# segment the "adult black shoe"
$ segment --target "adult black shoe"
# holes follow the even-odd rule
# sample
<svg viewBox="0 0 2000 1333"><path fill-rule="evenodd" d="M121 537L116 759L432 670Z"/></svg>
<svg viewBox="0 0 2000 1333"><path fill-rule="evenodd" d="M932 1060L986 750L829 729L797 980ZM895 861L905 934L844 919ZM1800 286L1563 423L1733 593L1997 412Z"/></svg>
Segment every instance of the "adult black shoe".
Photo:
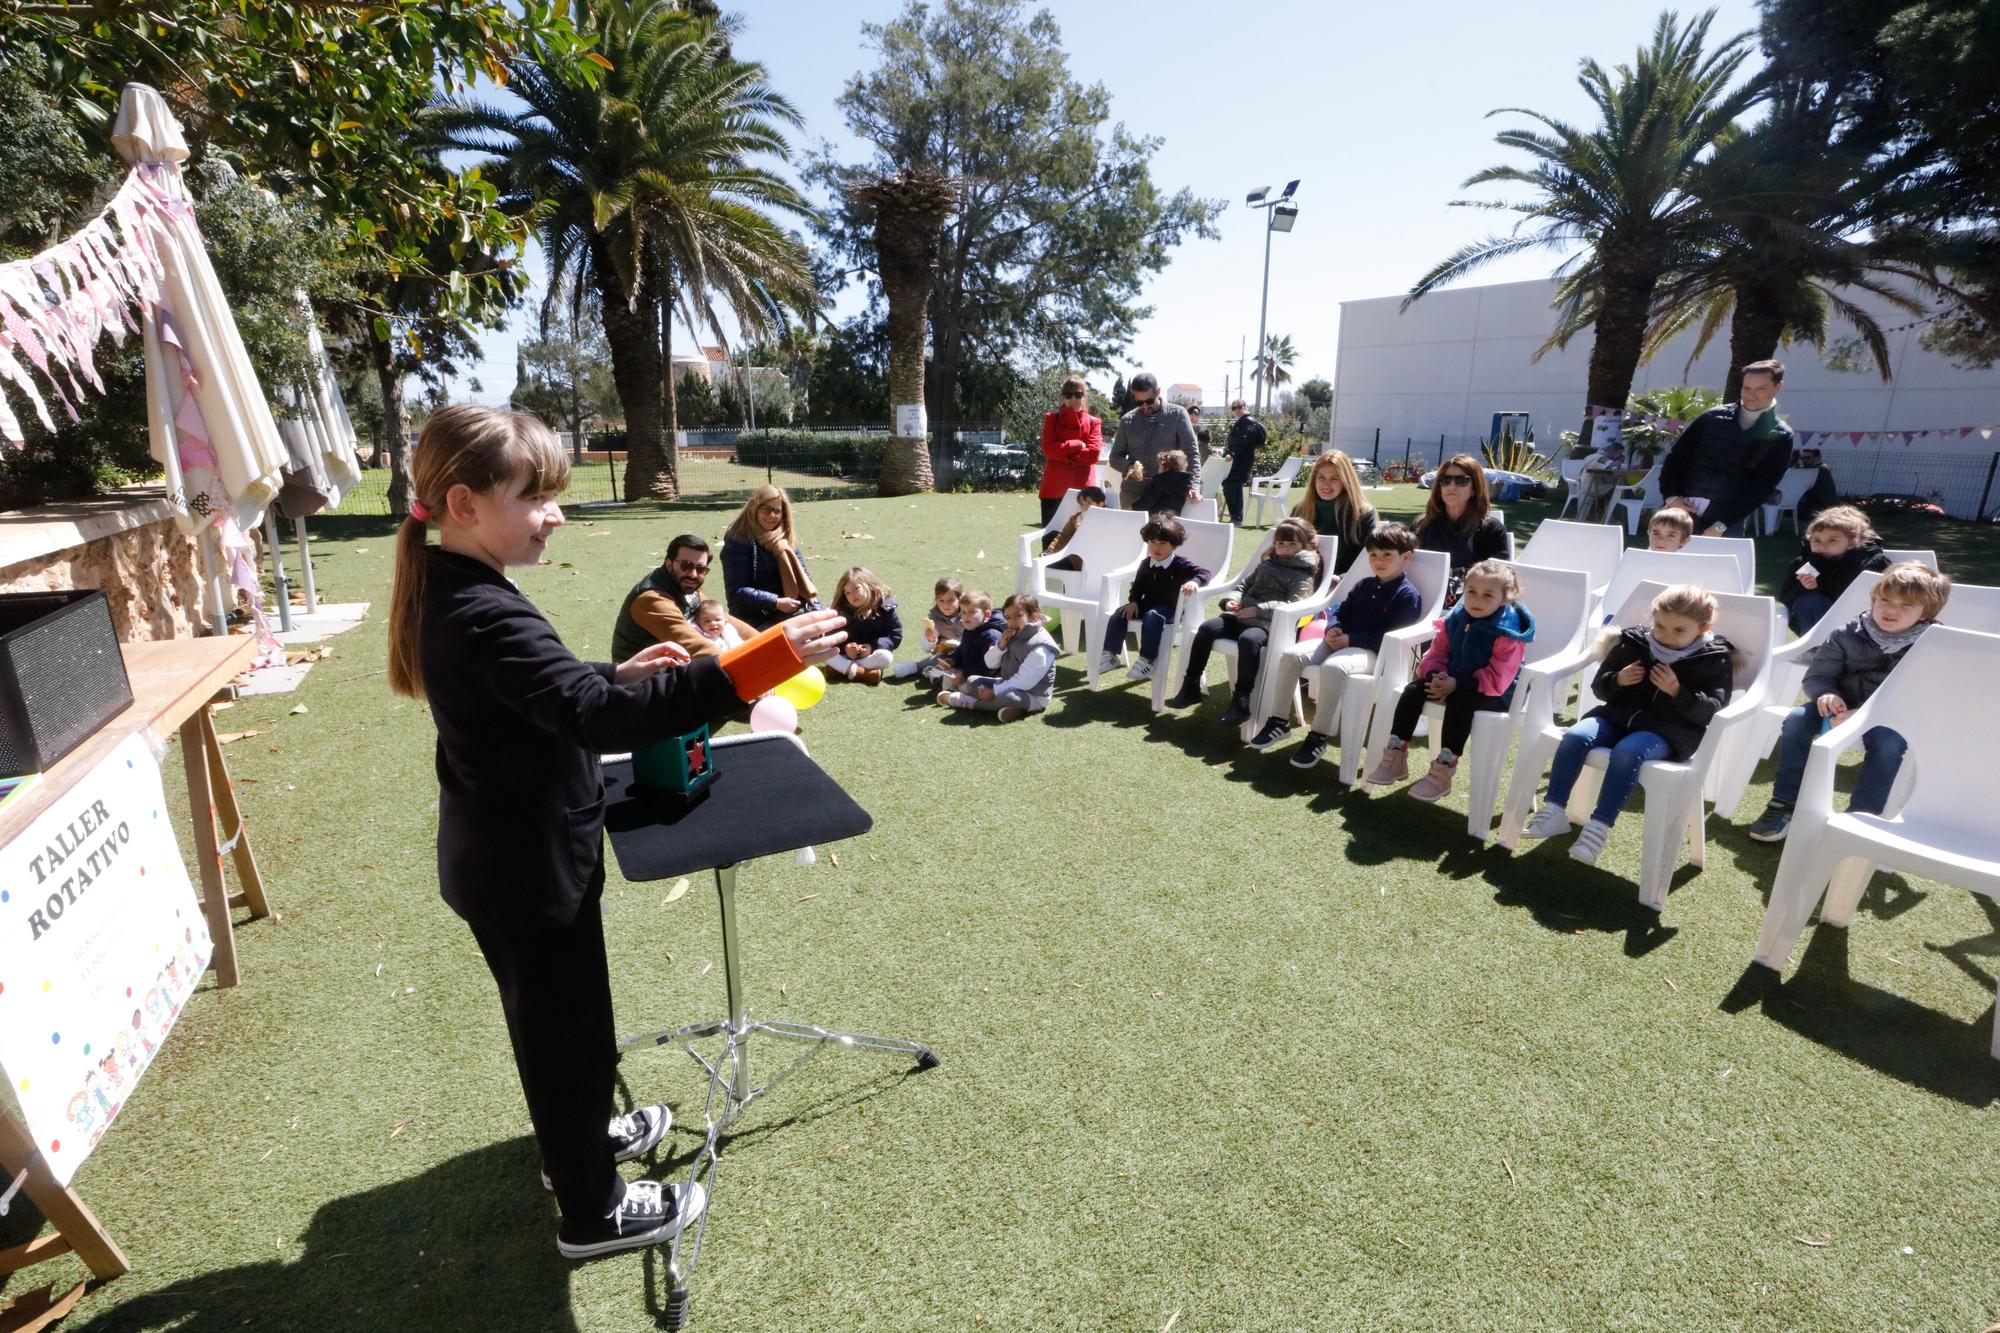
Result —
<svg viewBox="0 0 2000 1333"><path fill-rule="evenodd" d="M625 1250L642 1248L670 1240L701 1215L706 1205L706 1193L700 1183L669 1185L651 1181L628 1182L620 1206L607 1217L577 1223L565 1217L558 1233L558 1252L569 1259L588 1259Z"/></svg>
<svg viewBox="0 0 2000 1333"><path fill-rule="evenodd" d="M616 1162L631 1161L651 1151L672 1128L672 1112L665 1104L653 1104L613 1118L606 1129ZM553 1190L551 1180L545 1168L540 1175L544 1190Z"/></svg>
<svg viewBox="0 0 2000 1333"><path fill-rule="evenodd" d="M1170 709L1183 709L1198 706L1202 701L1203 695L1199 689L1184 685L1179 691L1165 701L1163 706Z"/></svg>
<svg viewBox="0 0 2000 1333"><path fill-rule="evenodd" d="M1220 725L1235 727L1250 719L1250 711L1247 699L1241 696L1232 696L1231 702L1218 719Z"/></svg>
<svg viewBox="0 0 2000 1333"><path fill-rule="evenodd" d="M1289 762L1296 768L1307 769L1314 767L1320 762L1329 744L1329 738L1318 731L1312 731L1292 755Z"/></svg>
<svg viewBox="0 0 2000 1333"><path fill-rule="evenodd" d="M1251 748L1261 751L1273 748L1289 736L1293 729L1293 724L1279 716L1268 719L1262 728L1249 743Z"/></svg>

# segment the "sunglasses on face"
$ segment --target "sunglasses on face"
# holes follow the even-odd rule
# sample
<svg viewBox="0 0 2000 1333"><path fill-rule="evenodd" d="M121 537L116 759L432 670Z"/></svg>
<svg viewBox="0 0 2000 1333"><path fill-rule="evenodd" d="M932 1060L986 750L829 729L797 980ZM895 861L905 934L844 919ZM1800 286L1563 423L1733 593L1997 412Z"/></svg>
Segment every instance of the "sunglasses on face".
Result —
<svg viewBox="0 0 2000 1333"><path fill-rule="evenodd" d="M705 574L709 566L707 560L697 564L684 561L675 561L673 567L679 572L686 574Z"/></svg>
<svg viewBox="0 0 2000 1333"><path fill-rule="evenodd" d="M1442 474L1438 479L1438 485L1451 487L1464 486L1470 487L1473 479L1465 474L1454 474Z"/></svg>
<svg viewBox="0 0 2000 1333"><path fill-rule="evenodd" d="M1141 408L1151 406L1158 401L1156 396L1142 399L1135 397L1131 399L1134 405Z"/></svg>
<svg viewBox="0 0 2000 1333"><path fill-rule="evenodd" d="M1082 399L1086 396L1084 392L1080 391L1065 391L1061 396L1065 399Z"/></svg>

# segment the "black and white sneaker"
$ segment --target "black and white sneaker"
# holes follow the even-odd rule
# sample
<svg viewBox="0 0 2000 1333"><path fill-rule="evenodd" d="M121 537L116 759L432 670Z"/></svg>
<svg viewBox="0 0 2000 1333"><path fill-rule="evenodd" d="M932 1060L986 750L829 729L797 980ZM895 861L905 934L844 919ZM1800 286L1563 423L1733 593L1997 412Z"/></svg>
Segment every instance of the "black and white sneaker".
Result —
<svg viewBox="0 0 2000 1333"><path fill-rule="evenodd" d="M1321 760L1329 744L1329 737L1315 730L1311 731L1292 755L1289 762L1294 768L1308 769L1315 767Z"/></svg>
<svg viewBox="0 0 2000 1333"><path fill-rule="evenodd" d="M706 1192L700 1184L666 1184L650 1181L628 1182L619 1207L608 1217L577 1223L565 1218L558 1232L558 1253L569 1259L588 1259L625 1250L643 1248L670 1240L701 1215L706 1205Z"/></svg>
<svg viewBox="0 0 2000 1333"><path fill-rule="evenodd" d="M662 1103L639 1108L622 1116L615 1117L609 1122L607 1133L613 1148L614 1162L627 1162L642 1156L658 1144L672 1127L672 1114L670 1108ZM553 1189L551 1180L545 1168L540 1174L545 1191Z"/></svg>
<svg viewBox="0 0 2000 1333"><path fill-rule="evenodd" d="M1261 751L1273 748L1289 736L1293 729L1292 723L1284 718L1275 716L1268 719L1260 730L1249 743L1250 748Z"/></svg>

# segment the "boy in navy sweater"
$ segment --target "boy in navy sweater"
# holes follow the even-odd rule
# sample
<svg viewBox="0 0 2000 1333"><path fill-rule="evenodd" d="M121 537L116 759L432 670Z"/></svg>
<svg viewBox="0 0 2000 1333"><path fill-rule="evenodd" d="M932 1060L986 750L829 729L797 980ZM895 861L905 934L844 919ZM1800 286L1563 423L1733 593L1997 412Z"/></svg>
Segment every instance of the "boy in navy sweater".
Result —
<svg viewBox="0 0 2000 1333"><path fill-rule="evenodd" d="M989 651L998 645L1006 627L1004 617L995 611L989 593L974 589L966 592L960 602L960 617L965 628L961 639L943 658L943 693L960 692L971 677L988 674L987 657Z"/></svg>
<svg viewBox="0 0 2000 1333"><path fill-rule="evenodd" d="M1186 529L1177 517L1161 513L1142 527L1140 535L1147 548L1147 558L1141 562L1129 591L1127 603L1106 620L1099 664L1099 675L1115 670L1130 619L1141 620L1141 653L1126 673L1135 680L1151 677L1163 634L1173 623L1181 595L1195 592L1211 578L1211 573L1176 553L1186 539Z"/></svg>
<svg viewBox="0 0 2000 1333"><path fill-rule="evenodd" d="M1275 747L1291 733L1290 702L1303 670L1316 669L1318 688L1310 732L1289 760L1295 767L1310 768L1321 762L1339 718L1338 697L1348 675L1372 670L1386 632L1417 623L1422 609L1418 592L1405 570L1417 547L1417 535L1400 523L1379 523L1368 538L1366 552L1372 578L1362 579L1350 589L1344 601L1330 610L1324 635L1318 640L1299 643L1275 660L1275 698L1284 712L1270 716L1249 744L1259 751Z"/></svg>

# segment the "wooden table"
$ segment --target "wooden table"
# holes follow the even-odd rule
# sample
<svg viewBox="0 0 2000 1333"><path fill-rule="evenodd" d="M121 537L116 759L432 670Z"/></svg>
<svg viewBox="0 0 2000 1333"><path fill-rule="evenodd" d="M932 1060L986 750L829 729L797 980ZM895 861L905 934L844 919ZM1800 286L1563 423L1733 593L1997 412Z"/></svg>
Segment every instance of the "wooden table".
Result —
<svg viewBox="0 0 2000 1333"><path fill-rule="evenodd" d="M81 781L127 737L148 729L163 737L176 731L180 735L205 915L213 947L211 963L220 986L235 986L239 980L231 909L246 905L256 918L271 914L208 707L256 656L255 640L245 635L123 644L123 654L135 702L43 774L41 781L0 812L0 846L12 841L36 817ZM17 1120L0 1113L0 1190L25 1169L23 1190L56 1230L0 1254L0 1275L73 1251L100 1281L129 1271L129 1262L79 1197L56 1183ZM59 1295L54 1287L28 1292L0 1312L0 1330L33 1330L47 1327L69 1311L90 1286L80 1282ZM215 822L220 814L242 890L233 896L227 890Z"/></svg>

